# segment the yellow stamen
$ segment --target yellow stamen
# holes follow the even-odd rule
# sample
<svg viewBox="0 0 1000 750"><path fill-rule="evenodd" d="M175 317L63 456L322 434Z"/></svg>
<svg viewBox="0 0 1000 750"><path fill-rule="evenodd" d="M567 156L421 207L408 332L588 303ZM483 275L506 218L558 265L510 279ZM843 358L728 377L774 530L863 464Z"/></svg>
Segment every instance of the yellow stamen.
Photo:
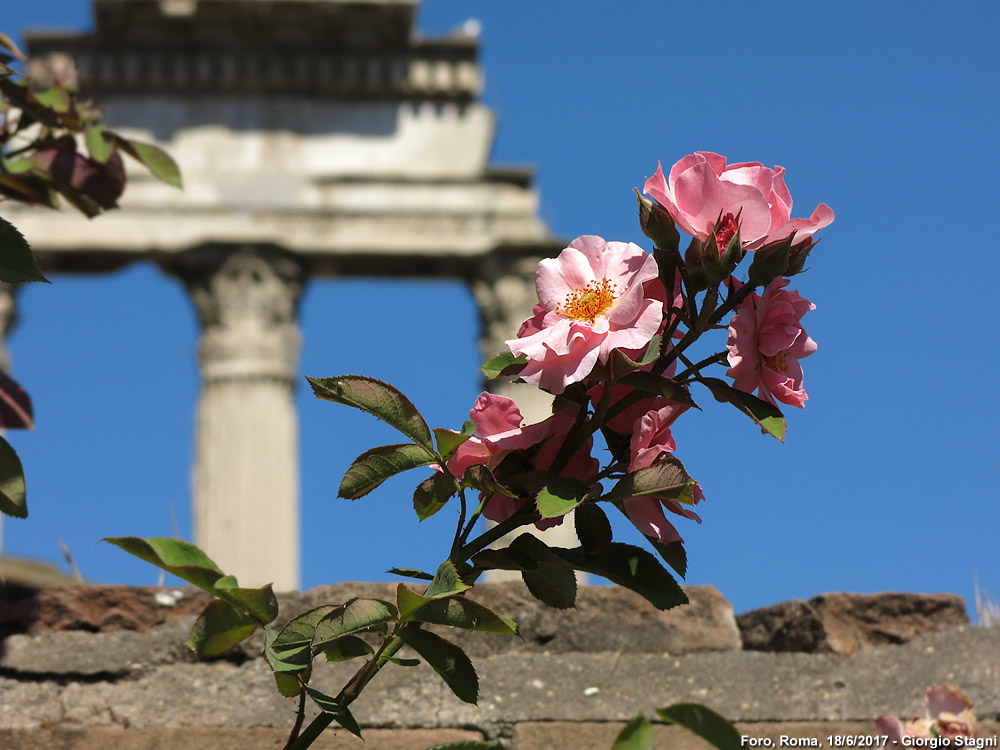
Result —
<svg viewBox="0 0 1000 750"><path fill-rule="evenodd" d="M615 304L618 291L617 285L604 278L599 282L595 280L588 283L584 288L568 293L562 303L556 307L555 311L572 319L583 321L593 324L598 316L604 313Z"/></svg>

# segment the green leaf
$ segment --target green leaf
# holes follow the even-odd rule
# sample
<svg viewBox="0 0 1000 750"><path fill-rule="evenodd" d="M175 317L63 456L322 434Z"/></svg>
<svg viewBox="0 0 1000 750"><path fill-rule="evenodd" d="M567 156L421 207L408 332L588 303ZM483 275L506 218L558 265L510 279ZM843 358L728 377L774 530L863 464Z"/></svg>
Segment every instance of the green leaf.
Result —
<svg viewBox="0 0 1000 750"><path fill-rule="evenodd" d="M769 434L783 442L787 431L787 423L779 409L773 405L748 393L738 390L721 380L714 378L703 377L697 380L711 391L717 401L732 404L749 416L760 426L763 433Z"/></svg>
<svg viewBox="0 0 1000 750"><path fill-rule="evenodd" d="M653 727L644 715L640 713L626 725L617 737L611 750L655 750L655 735Z"/></svg>
<svg viewBox="0 0 1000 750"><path fill-rule="evenodd" d="M215 593L221 598L243 608L260 622L269 623L277 617L279 609L277 600L270 583L263 587L252 589L238 587L236 579L232 576L225 576L215 582Z"/></svg>
<svg viewBox="0 0 1000 750"><path fill-rule="evenodd" d="M675 457L662 455L653 465L632 472L621 478L612 490L599 499L603 501L619 500L640 496L648 496L671 499L688 503L692 502L690 492L685 493L685 489L692 488L695 482L687 473L681 461Z"/></svg>
<svg viewBox="0 0 1000 750"><path fill-rule="evenodd" d="M640 370L622 376L617 382L641 391L661 396L673 401L681 403L693 408L699 408L693 400L685 387L668 377L649 371Z"/></svg>
<svg viewBox="0 0 1000 750"><path fill-rule="evenodd" d="M556 550L565 560L579 570L601 576L641 595L658 609L665 610L688 602L687 596L667 570L663 568L652 554L640 548L620 543L612 543L606 552L599 556L587 555L581 550Z"/></svg>
<svg viewBox="0 0 1000 750"><path fill-rule="evenodd" d="M325 713L333 715L335 720L343 727L351 733L360 738L362 737L360 727L348 708L337 703L335 699L311 687L306 687L306 691L320 709Z"/></svg>
<svg viewBox="0 0 1000 750"><path fill-rule="evenodd" d="M90 156L96 161L103 164L107 162L113 152L115 143L113 139L106 136L105 133L106 128L102 125L93 124L86 128L85 139Z"/></svg>
<svg viewBox="0 0 1000 750"><path fill-rule="evenodd" d="M39 281L49 283L42 273L32 253L29 245L21 233L11 224L0 217L0 281L14 284Z"/></svg>
<svg viewBox="0 0 1000 750"><path fill-rule="evenodd" d="M408 443L372 448L356 458L345 474L338 490L338 496L347 499L357 499L366 495L392 476L407 470L436 462L436 456L417 444Z"/></svg>
<svg viewBox="0 0 1000 750"><path fill-rule="evenodd" d="M604 511L595 503L584 503L577 507L574 516L574 522L577 535L584 550L590 554L600 555L607 550L612 542L612 528Z"/></svg>
<svg viewBox="0 0 1000 750"><path fill-rule="evenodd" d="M356 598L336 607L318 622L312 642L313 651L325 649L327 645L344 636L370 631L376 629L384 629L385 624L396 620L398 616L397 609L390 603L378 599Z"/></svg>
<svg viewBox="0 0 1000 750"><path fill-rule="evenodd" d="M317 379L306 378L318 398L359 408L379 418L409 437L434 454L434 446L431 432L423 418L414 406L400 391L389 385L373 378L351 375Z"/></svg>
<svg viewBox="0 0 1000 750"><path fill-rule="evenodd" d="M693 703L679 703L666 707L655 709L660 718L667 723L681 726L698 735L720 750L739 750L742 746L739 732L727 719L705 706Z"/></svg>
<svg viewBox="0 0 1000 750"><path fill-rule="evenodd" d="M168 154L157 146L127 139L114 134L114 139L121 150L147 167L154 176L173 187L182 188L182 180L178 166Z"/></svg>
<svg viewBox="0 0 1000 750"><path fill-rule="evenodd" d="M535 568L531 570L522 570L522 577L530 593L543 603L558 609L574 608L577 591L577 581L574 569L536 537L527 532L522 534L510 545L509 549L528 555L535 563Z"/></svg>
<svg viewBox="0 0 1000 750"><path fill-rule="evenodd" d="M427 598L439 598L460 593L472 588L462 581L452 561L446 560L439 565L434 578L424 593Z"/></svg>
<svg viewBox="0 0 1000 750"><path fill-rule="evenodd" d="M510 351L505 351L493 357L489 360L480 368L486 379L493 379L502 376L512 376L518 374L523 367L527 364L527 357L523 354L515 356Z"/></svg>
<svg viewBox="0 0 1000 750"><path fill-rule="evenodd" d="M69 94L63 89L59 87L53 87L43 91L32 91L32 95L37 102L60 114L65 113L69 111L71 102Z"/></svg>
<svg viewBox="0 0 1000 750"><path fill-rule="evenodd" d="M13 57L22 62L28 61L26 57L17 46L9 35L5 33L0 33L0 48L7 50Z"/></svg>
<svg viewBox="0 0 1000 750"><path fill-rule="evenodd" d="M404 667L415 667L420 665L420 660L394 657L383 657L387 662Z"/></svg>
<svg viewBox="0 0 1000 750"><path fill-rule="evenodd" d="M394 567L387 571L389 573L410 578L429 581L433 580L434 576L421 570L410 568L404 568Z"/></svg>
<svg viewBox="0 0 1000 750"><path fill-rule="evenodd" d="M551 518L560 517L571 511L585 500L591 487L585 482L569 477L559 477L549 482L537 495L537 506L542 518Z"/></svg>
<svg viewBox="0 0 1000 750"><path fill-rule="evenodd" d="M281 672L274 672L273 675L275 679L277 689L282 696L287 697L294 697L301 693L303 685L295 675Z"/></svg>
<svg viewBox="0 0 1000 750"><path fill-rule="evenodd" d="M459 447L471 437L475 430L475 423L471 423L473 426L473 433L464 434L441 428L435 428L433 432L436 438L439 455L447 462L455 453Z"/></svg>
<svg viewBox="0 0 1000 750"><path fill-rule="evenodd" d="M484 570L494 569L505 570L533 570L537 569L537 564L533 558L520 550L504 549L486 549L473 556L470 560L475 566Z"/></svg>
<svg viewBox="0 0 1000 750"><path fill-rule="evenodd" d="M217 594L214 585L224 574L212 560L194 544L175 538L156 538L120 537L102 539L151 564L213 594Z"/></svg>
<svg viewBox="0 0 1000 750"><path fill-rule="evenodd" d="M678 540L665 545L654 538L646 536L646 538L664 561L683 579L686 575L687 561L685 549L682 542Z"/></svg>
<svg viewBox="0 0 1000 750"><path fill-rule="evenodd" d="M455 596L442 599L433 600L417 608L410 618L415 621L441 625L475 631L507 635L517 635L517 625L511 620L502 618L484 605L462 596Z"/></svg>
<svg viewBox="0 0 1000 750"><path fill-rule="evenodd" d="M413 506L419 520L423 521L432 516L440 510L456 492L458 488L455 481L450 475L443 472L437 472L416 486L413 497Z"/></svg>
<svg viewBox="0 0 1000 750"><path fill-rule="evenodd" d="M399 616L401 621L407 621L419 608L434 600L414 591L401 582L397 586L397 607L399 611Z"/></svg>
<svg viewBox="0 0 1000 750"><path fill-rule="evenodd" d="M269 637L265 647L265 657L274 672L292 673L303 672L309 668L312 656L312 645L317 625L324 617L336 608L331 605L324 605L299 615L288 622L281 631L276 633L270 628L266 631Z"/></svg>
<svg viewBox="0 0 1000 750"><path fill-rule="evenodd" d="M430 632L412 627L399 629L398 636L424 659L438 674L459 699L470 704L477 704L478 696L478 678L471 662L465 653L456 645Z"/></svg>
<svg viewBox="0 0 1000 750"><path fill-rule="evenodd" d="M16 453L4 437L0 436L0 512L18 518L28 518L28 510L26 502L26 485L22 465Z"/></svg>
<svg viewBox="0 0 1000 750"><path fill-rule="evenodd" d="M448 743L435 746L427 750L504 750L503 744L499 741L492 742L472 741L460 741L458 742Z"/></svg>
<svg viewBox="0 0 1000 750"><path fill-rule="evenodd" d="M244 640L254 633L259 625L258 621L250 615L235 608L227 602L216 599L208 604L196 621L186 644L190 648L203 656L216 656L228 650Z"/></svg>
<svg viewBox="0 0 1000 750"><path fill-rule="evenodd" d="M325 647L324 651L327 661L332 662L338 662L343 661L373 653L374 649L366 642L358 636L350 635L338 639Z"/></svg>

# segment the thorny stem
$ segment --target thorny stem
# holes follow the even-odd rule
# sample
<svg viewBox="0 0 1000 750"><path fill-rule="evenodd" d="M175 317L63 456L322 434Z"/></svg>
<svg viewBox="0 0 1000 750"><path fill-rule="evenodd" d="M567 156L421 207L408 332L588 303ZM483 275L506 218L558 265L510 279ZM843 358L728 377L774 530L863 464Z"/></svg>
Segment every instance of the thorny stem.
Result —
<svg viewBox="0 0 1000 750"><path fill-rule="evenodd" d="M453 559L460 550L464 539L463 532L465 525L467 510L467 504L465 494L465 488L459 484L460 514L451 550L451 556Z"/></svg>
<svg viewBox="0 0 1000 750"><path fill-rule="evenodd" d="M299 699L299 703L294 724L290 732L286 747L291 745L298 737L304 720L305 712L306 693L304 689L300 692Z"/></svg>

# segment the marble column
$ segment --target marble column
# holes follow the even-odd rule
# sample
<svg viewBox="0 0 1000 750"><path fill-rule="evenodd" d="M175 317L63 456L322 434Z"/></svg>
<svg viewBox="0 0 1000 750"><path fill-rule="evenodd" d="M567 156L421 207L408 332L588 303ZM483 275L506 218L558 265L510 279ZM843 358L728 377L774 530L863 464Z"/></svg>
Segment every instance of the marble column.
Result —
<svg viewBox="0 0 1000 750"><path fill-rule="evenodd" d="M297 320L297 309L305 278L304 268L292 255L268 246L209 246L191 250L179 258L173 269L186 283L202 328L197 353L202 385L197 408L193 484L193 518L195 541L227 573L236 575L242 586L257 586L271 582L277 590L295 590L299 584L299 507L298 430L293 398L302 336Z"/></svg>
<svg viewBox="0 0 1000 750"><path fill-rule="evenodd" d="M478 276L470 283L480 311L481 323L480 347L484 361L505 350L505 341L515 336L522 322L530 315L537 298L534 285L534 275L539 257L514 258L492 255L485 260ZM489 391L512 398L517 403L526 424L541 421L551 415L552 396L531 385L512 383L504 378L487 382ZM551 546L574 547L578 544L571 515L559 526L540 532L532 526L527 529ZM503 581L520 579L520 575L513 571L491 571L486 575L489 581ZM499 540L494 546L504 547L524 529Z"/></svg>

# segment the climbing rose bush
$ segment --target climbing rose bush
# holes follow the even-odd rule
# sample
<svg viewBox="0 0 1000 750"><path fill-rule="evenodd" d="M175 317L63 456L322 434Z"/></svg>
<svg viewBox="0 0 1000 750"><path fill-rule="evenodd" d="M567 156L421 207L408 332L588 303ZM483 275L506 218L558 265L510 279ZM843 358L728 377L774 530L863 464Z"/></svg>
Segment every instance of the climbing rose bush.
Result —
<svg viewBox="0 0 1000 750"><path fill-rule="evenodd" d="M742 411L762 433L784 441L788 427L778 403L802 407L806 399L799 361L817 348L800 323L813 304L787 286L814 245L813 234L833 219L822 204L810 220L790 220L791 203L780 167L770 170L757 163L727 165L724 157L702 151L679 161L664 181L661 168L645 185L658 203L638 195L640 228L652 242L651 253L636 244L582 234L554 258L539 262L534 280L539 301L506 348L483 365L483 373L501 390L505 380L536 386L552 396L552 414L527 424L513 399L486 391L478 396L462 429L430 428L414 404L397 389L372 377L353 375L308 379L316 397L366 411L399 431L405 441L361 452L345 473L337 494L353 501L364 497L396 474L422 467L427 473L414 490L411 507L422 522L449 506L456 530L435 571L400 567L389 571L401 577L394 600L360 599L317 607L277 628L278 604L270 586L246 590L195 547L178 539L112 538L112 543L211 592L216 597L199 619L188 643L202 655L214 656L263 628L264 653L281 695L298 700L297 718L285 750L304 750L332 723L361 735L349 707L380 670L414 665L396 654L406 648L435 670L460 700L476 703L480 684L468 655L430 625L516 635L517 624L475 600L474 585L488 570L518 571L531 595L556 608L575 606L578 571L601 577L634 591L662 611L688 601L675 576L686 576L687 558L680 529L702 521L694 509L704 500L701 484L687 472L673 429L678 420L694 413L705 393ZM321 692L310 682L320 654L333 661L362 660L353 676L335 696ZM698 706L696 725L708 736L738 742L737 731L710 710ZM573 548L552 546L528 530L572 522L579 544ZM621 513L639 533L617 539L607 513ZM467 742L468 750L497 750L491 743ZM723 435L718 442L731 451L739 436ZM305 727L308 701L321 712ZM679 226L693 236L682 253ZM957 720L936 719L949 732Z"/></svg>

